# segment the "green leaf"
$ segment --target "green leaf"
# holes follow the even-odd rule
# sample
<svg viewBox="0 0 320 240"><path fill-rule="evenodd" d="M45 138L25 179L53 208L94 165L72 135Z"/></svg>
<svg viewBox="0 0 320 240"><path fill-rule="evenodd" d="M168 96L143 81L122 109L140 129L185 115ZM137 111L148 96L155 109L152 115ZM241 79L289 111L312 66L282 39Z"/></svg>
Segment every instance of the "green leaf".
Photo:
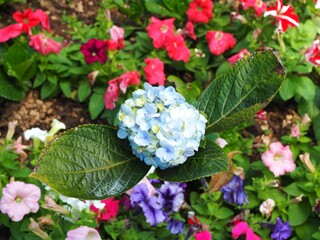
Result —
<svg viewBox="0 0 320 240"><path fill-rule="evenodd" d="M318 142L320 142L320 114L318 114L313 123L313 128L315 136Z"/></svg>
<svg viewBox="0 0 320 240"><path fill-rule="evenodd" d="M81 81L78 89L78 100L81 102L85 101L88 96L89 96L91 92L91 88L88 80L86 79Z"/></svg>
<svg viewBox="0 0 320 240"><path fill-rule="evenodd" d="M312 210L310 205L308 201L306 200L303 201L289 206L289 221L291 226L297 226L303 224L308 218Z"/></svg>
<svg viewBox="0 0 320 240"><path fill-rule="evenodd" d="M226 153L219 146L212 142L208 141L205 148L200 148L198 152L193 156L188 158L186 162L182 164L175 167L170 168L163 170L157 169L156 171L159 177L164 180L169 181L175 181L180 182L191 181L203 177L210 176L223 171L227 171L228 167L228 159Z"/></svg>
<svg viewBox="0 0 320 240"><path fill-rule="evenodd" d="M207 133L215 131L219 132L230 129L242 123L251 119L255 113L266 106L271 100L279 89L283 81L285 70L280 61L276 52L269 50L261 50L237 62L229 71L215 79L202 94L198 101L197 109L204 112L208 116Z"/></svg>
<svg viewBox="0 0 320 240"><path fill-rule="evenodd" d="M14 101L21 101L24 97L25 96L24 91L21 90L16 87L12 82L8 81L6 76L0 70L0 97L6 98L6 99Z"/></svg>
<svg viewBox="0 0 320 240"><path fill-rule="evenodd" d="M299 77L295 75L291 75L287 77L286 77L282 86L279 91L279 93L281 97L284 101L288 100L294 96L299 85Z"/></svg>
<svg viewBox="0 0 320 240"><path fill-rule="evenodd" d="M303 192L299 187L297 183L298 182L295 182L291 184L284 188L283 190L290 195L296 197L302 194L303 194Z"/></svg>
<svg viewBox="0 0 320 240"><path fill-rule="evenodd" d="M298 226L294 229L297 235L300 239L320 239L315 235L314 237L313 235L318 232L317 231L319 228L319 223L318 219L308 219L305 223L299 226Z"/></svg>
<svg viewBox="0 0 320 240"><path fill-rule="evenodd" d="M103 100L104 96L103 94L98 93L94 92L90 98L89 105L89 111L91 119L96 119L103 110L105 107Z"/></svg>
<svg viewBox="0 0 320 240"><path fill-rule="evenodd" d="M59 84L60 88L65 96L69 98L71 97L72 90L72 86L70 81L66 80L63 80L59 82Z"/></svg>
<svg viewBox="0 0 320 240"><path fill-rule="evenodd" d="M132 154L131 148L128 142L120 139L117 136L116 130L108 126L102 125L82 125L77 128L69 130L60 135L43 150L39 157L40 161L36 169L31 175L43 182L64 195L84 199L103 199L120 194L128 190L137 184L147 173L150 167L145 164Z"/></svg>
<svg viewBox="0 0 320 240"><path fill-rule="evenodd" d="M48 81L43 85L42 85L40 93L41 99L43 99L53 96L56 91L57 91L58 85L54 85L54 84Z"/></svg>
<svg viewBox="0 0 320 240"><path fill-rule="evenodd" d="M315 84L313 82L310 78L303 76L302 75L299 79L298 84L299 84L296 90L297 93L306 100L312 100L315 98L316 88Z"/></svg>
<svg viewBox="0 0 320 240"><path fill-rule="evenodd" d="M43 84L46 80L47 78L46 74L45 74L42 72L38 72L36 75L35 80L33 84L33 85L34 88L38 87Z"/></svg>
<svg viewBox="0 0 320 240"><path fill-rule="evenodd" d="M173 11L169 11L166 7L162 5L162 1L158 0L144 0L146 8L149 12L156 14L160 14L158 15L169 17L173 17L177 19L181 19L181 16Z"/></svg>

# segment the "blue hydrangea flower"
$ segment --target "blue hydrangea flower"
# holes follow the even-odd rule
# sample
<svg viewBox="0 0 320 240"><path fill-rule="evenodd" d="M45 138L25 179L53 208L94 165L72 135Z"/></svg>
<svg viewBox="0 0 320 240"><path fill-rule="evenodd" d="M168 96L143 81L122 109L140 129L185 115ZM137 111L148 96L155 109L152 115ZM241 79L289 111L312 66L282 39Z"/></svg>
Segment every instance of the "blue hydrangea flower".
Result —
<svg viewBox="0 0 320 240"><path fill-rule="evenodd" d="M276 224L274 225L273 230L271 236L271 238L275 240L279 240L288 239L291 235L292 230L289 224L289 222L281 222L283 221L279 218L276 219Z"/></svg>
<svg viewBox="0 0 320 240"><path fill-rule="evenodd" d="M177 235L175 234L183 233L185 228L185 226L184 222L183 222L173 218L169 220L167 227L168 231L169 229L171 233Z"/></svg>
<svg viewBox="0 0 320 240"><path fill-rule="evenodd" d="M220 191L223 193L223 197L225 200L226 201L231 204L243 205L244 203L248 203L248 201L246 193L245 193L243 181L239 176L235 175L234 175L230 182L223 186Z"/></svg>
<svg viewBox="0 0 320 240"><path fill-rule="evenodd" d="M162 210L160 205L156 196L153 196L149 197L148 194L148 188L146 184L145 183L141 183L141 184L135 186L135 190L133 194L131 194L130 198L131 204L134 208L137 205L141 207L144 214L146 218L146 220L151 226L155 226L159 223L164 222L167 218L167 214Z"/></svg>
<svg viewBox="0 0 320 240"><path fill-rule="evenodd" d="M172 86L166 88L162 86L154 87L147 83L144 84L145 90L139 89L132 94L132 98L128 99L122 104L118 114L119 124L118 137L122 139L128 138L134 154L147 164L164 169L184 163L188 157L193 156L198 149L201 141L204 137L206 124L207 120L195 107L187 103L181 94L177 93Z"/></svg>

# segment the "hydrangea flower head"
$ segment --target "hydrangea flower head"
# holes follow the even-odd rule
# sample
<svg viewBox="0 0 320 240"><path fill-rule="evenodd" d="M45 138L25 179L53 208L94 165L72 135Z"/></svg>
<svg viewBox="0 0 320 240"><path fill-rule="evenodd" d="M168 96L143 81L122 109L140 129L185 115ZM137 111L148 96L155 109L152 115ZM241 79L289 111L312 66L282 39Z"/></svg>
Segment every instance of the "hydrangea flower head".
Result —
<svg viewBox="0 0 320 240"><path fill-rule="evenodd" d="M145 82L145 90L139 89L132 93L132 97L123 103L118 114L119 124L118 137L123 139L127 137L133 149L133 153L147 164L164 169L184 163L188 157L193 156L198 149L201 141L204 137L206 120L202 114L191 105L186 102L183 96L176 92L174 88L170 86L166 88L162 86L154 87Z"/></svg>
<svg viewBox="0 0 320 240"><path fill-rule="evenodd" d="M270 144L270 149L267 151L263 153L261 157L263 162L269 169L274 175L276 177L283 175L287 172L291 172L295 170L296 166L293 160L293 155L291 151L289 146L284 146L279 142L275 142Z"/></svg>
<svg viewBox="0 0 320 240"><path fill-rule="evenodd" d="M23 182L19 181L14 181L16 182L11 182L6 185L2 190L2 197L0 201L0 209L2 213L8 214L12 221L18 222L22 220L25 215L31 212L36 213L39 209L39 204L38 202L41 196L40 188L33 184L27 184Z"/></svg>

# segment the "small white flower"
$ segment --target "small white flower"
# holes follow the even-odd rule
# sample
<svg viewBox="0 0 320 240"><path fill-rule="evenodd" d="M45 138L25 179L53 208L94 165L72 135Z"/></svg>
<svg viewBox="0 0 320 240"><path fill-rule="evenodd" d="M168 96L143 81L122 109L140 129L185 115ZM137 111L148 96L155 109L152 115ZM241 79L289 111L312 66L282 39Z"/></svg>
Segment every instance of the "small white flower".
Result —
<svg viewBox="0 0 320 240"><path fill-rule="evenodd" d="M45 142L48 135L47 131L45 130L41 130L40 128L36 127L37 128L32 128L25 131L24 132L24 137L27 141L28 140L31 138L34 140L38 140L37 139L43 142Z"/></svg>
<svg viewBox="0 0 320 240"><path fill-rule="evenodd" d="M269 198L263 202L260 206L259 208L260 212L268 218L269 218L275 206L275 203L273 199Z"/></svg>
<svg viewBox="0 0 320 240"><path fill-rule="evenodd" d="M52 136L56 134L58 132L63 129L66 129L66 125L58 120L57 119L53 119L52 123L51 124L51 128L49 132L49 135Z"/></svg>

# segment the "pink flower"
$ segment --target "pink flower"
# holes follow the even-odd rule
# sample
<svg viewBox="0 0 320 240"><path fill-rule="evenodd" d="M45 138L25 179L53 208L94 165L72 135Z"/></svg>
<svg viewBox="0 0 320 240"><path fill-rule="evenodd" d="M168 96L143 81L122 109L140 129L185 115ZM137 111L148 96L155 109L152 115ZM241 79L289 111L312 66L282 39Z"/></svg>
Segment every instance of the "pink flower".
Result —
<svg viewBox="0 0 320 240"><path fill-rule="evenodd" d="M168 53L169 57L176 61L183 60L184 62L188 62L189 60L190 55L190 51L187 47L183 37L180 35L170 35L172 36L168 36L167 39L165 47Z"/></svg>
<svg viewBox="0 0 320 240"><path fill-rule="evenodd" d="M205 230L201 232L199 232L194 235L196 240L211 240L212 238L211 233L209 231Z"/></svg>
<svg viewBox="0 0 320 240"><path fill-rule="evenodd" d="M17 181L15 182L11 182L6 185L2 190L2 197L0 201L0 208L1 212L7 214L13 221L17 222L22 220L25 215L31 212L36 213L39 209L39 204L38 202L41 196L40 188L33 184L27 184L23 182Z"/></svg>
<svg viewBox="0 0 320 240"><path fill-rule="evenodd" d="M116 43L117 45L117 49L121 49L125 47L124 44L124 29L120 27L114 25L113 27L109 29L111 39L113 42L111 43ZM110 47L114 45L112 44L110 44ZM109 45L108 48L109 50Z"/></svg>
<svg viewBox="0 0 320 240"><path fill-rule="evenodd" d="M98 232L98 231L93 228L85 226L81 226L73 230L69 230L67 233L67 237L66 240L101 240L101 238Z"/></svg>
<svg viewBox="0 0 320 240"><path fill-rule="evenodd" d="M33 16L38 19L39 19L39 20L41 24L42 28L49 32L51 31L50 26L49 20L49 16L43 11L41 9L37 9L34 13Z"/></svg>
<svg viewBox="0 0 320 240"><path fill-rule="evenodd" d="M15 24L12 24L7 26L7 27L0 29L0 42L5 42L12 38L14 38L20 35L23 31L23 24L19 23Z"/></svg>
<svg viewBox="0 0 320 240"><path fill-rule="evenodd" d="M197 38L194 32L194 26L192 22L188 21L185 28L183 29L182 34L185 36L187 36L194 40L198 39Z"/></svg>
<svg viewBox="0 0 320 240"><path fill-rule="evenodd" d="M186 13L188 17L188 20L194 23L208 23L213 16L213 8L214 6L212 0L192 0L194 1L190 2L189 7Z"/></svg>
<svg viewBox="0 0 320 240"><path fill-rule="evenodd" d="M284 6L282 0L277 0L276 6L268 7L266 12L264 13L264 17L271 15L271 16L275 17L277 23L278 22L279 23L278 28L279 31L281 31L285 32L289 26L293 26L299 27L299 21L300 23L299 16L295 14L294 15L294 10L292 6L290 5Z"/></svg>
<svg viewBox="0 0 320 240"><path fill-rule="evenodd" d="M37 51L44 55L48 55L50 53L54 53L56 54L60 52L62 48L60 44L51 39L44 34L42 33L41 33L31 37L29 44L32 47Z"/></svg>
<svg viewBox="0 0 320 240"><path fill-rule="evenodd" d="M256 13L255 15L258 16L262 15L267 8L266 3L265 3L261 0L242 0L243 7L245 10L249 8L249 7L254 8Z"/></svg>
<svg viewBox="0 0 320 240"><path fill-rule="evenodd" d="M119 200L114 200L114 198L112 196L111 198L103 200L101 200L101 203L105 204L104 208L102 209L97 208L93 203L90 207L90 210L96 213L97 214L96 217L98 221L98 222L103 221L107 221L111 219L116 217L118 213L119 209Z"/></svg>
<svg viewBox="0 0 320 240"><path fill-rule="evenodd" d="M275 176L276 177L283 175L287 172L291 172L295 170L296 166L293 160L293 155L289 147L290 146L284 146L279 142L275 142L270 144L269 150L263 153L261 157L264 163Z"/></svg>
<svg viewBox="0 0 320 240"><path fill-rule="evenodd" d="M39 24L41 20L39 18L39 14L34 14L33 10L29 8L24 11L25 12L20 12L18 11L13 14L13 17L15 21L22 24L22 31L29 35L31 34L31 28Z"/></svg>
<svg viewBox="0 0 320 240"><path fill-rule="evenodd" d="M101 40L97 39L89 39L89 41L81 46L80 50L83 54L85 58L85 60L87 64L91 64L98 61L103 64L107 61L107 55L106 51L107 47L107 43Z"/></svg>
<svg viewBox="0 0 320 240"><path fill-rule="evenodd" d="M212 54L217 55L219 55L230 49L234 47L236 43L236 40L232 34L227 33L220 31L208 31L206 35L206 38L209 44L209 48Z"/></svg>
<svg viewBox="0 0 320 240"><path fill-rule="evenodd" d="M109 81L109 85L104 95L104 100L105 108L111 110L115 108L116 106L115 102L116 103L120 95L117 79Z"/></svg>
<svg viewBox="0 0 320 240"><path fill-rule="evenodd" d="M231 63L229 64L233 64L240 59L246 56L250 55L250 53L247 49L243 48L243 49L239 51L240 52L236 54L229 58L228 57L228 61Z"/></svg>
<svg viewBox="0 0 320 240"><path fill-rule="evenodd" d="M261 238L253 232L253 231L248 225L246 222L239 222L233 227L232 232L232 237L236 239L240 237L242 235L246 235L246 240L261 240Z"/></svg>
<svg viewBox="0 0 320 240"><path fill-rule="evenodd" d="M256 113L254 117L257 119L265 121L267 120L267 112L266 111L262 109L263 110L261 110L257 113Z"/></svg>
<svg viewBox="0 0 320 240"><path fill-rule="evenodd" d="M299 125L295 125L291 130L291 135L289 136L299 138L300 134L301 134L300 131Z"/></svg>
<svg viewBox="0 0 320 240"><path fill-rule="evenodd" d="M148 65L147 66L143 67L146 78L148 82L152 85L156 84L163 85L164 85L165 81L164 64L159 58L146 58L144 62Z"/></svg>
<svg viewBox="0 0 320 240"><path fill-rule="evenodd" d="M320 44L319 46L320 40L315 40L313 43L312 47L306 52L305 56L307 61L308 61L314 65L319 67L320 65Z"/></svg>
<svg viewBox="0 0 320 240"><path fill-rule="evenodd" d="M153 41L153 46L157 49L166 47L165 46L166 38L169 36L174 35L174 24L173 24L175 19L173 18L162 20L158 19L154 17L151 17L151 22L147 27L146 29L148 33L148 35Z"/></svg>
<svg viewBox="0 0 320 240"><path fill-rule="evenodd" d="M219 138L216 139L215 143L221 147L222 148L223 148L229 143L224 139L219 137Z"/></svg>
<svg viewBox="0 0 320 240"><path fill-rule="evenodd" d="M140 83L140 78L139 73L135 70L133 71L122 74L119 78L119 83L120 88L123 93L126 93L127 86L134 85L139 85Z"/></svg>

